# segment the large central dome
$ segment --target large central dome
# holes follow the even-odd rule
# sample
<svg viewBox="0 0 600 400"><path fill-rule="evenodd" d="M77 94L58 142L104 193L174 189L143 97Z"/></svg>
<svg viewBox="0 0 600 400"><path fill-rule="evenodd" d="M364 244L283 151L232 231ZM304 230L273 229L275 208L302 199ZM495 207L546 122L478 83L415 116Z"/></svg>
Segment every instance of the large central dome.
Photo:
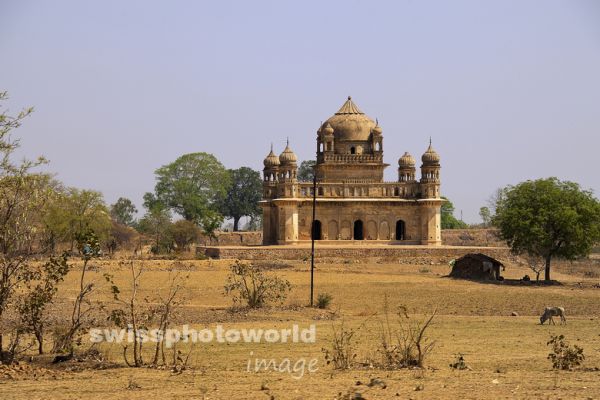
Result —
<svg viewBox="0 0 600 400"><path fill-rule="evenodd" d="M335 114L322 124L322 130L329 124L334 129L334 139L342 141L368 141L372 130L377 125L374 121L363 113L352 101L350 95L347 100Z"/></svg>

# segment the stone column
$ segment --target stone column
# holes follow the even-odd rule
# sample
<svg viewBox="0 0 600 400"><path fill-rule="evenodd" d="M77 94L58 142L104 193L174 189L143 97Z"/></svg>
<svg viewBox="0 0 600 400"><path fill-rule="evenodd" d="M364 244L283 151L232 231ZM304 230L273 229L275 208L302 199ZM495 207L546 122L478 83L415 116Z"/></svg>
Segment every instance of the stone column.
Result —
<svg viewBox="0 0 600 400"><path fill-rule="evenodd" d="M432 204L423 205L421 211L421 226L422 230L421 241L421 245L441 245L441 218L440 205Z"/></svg>

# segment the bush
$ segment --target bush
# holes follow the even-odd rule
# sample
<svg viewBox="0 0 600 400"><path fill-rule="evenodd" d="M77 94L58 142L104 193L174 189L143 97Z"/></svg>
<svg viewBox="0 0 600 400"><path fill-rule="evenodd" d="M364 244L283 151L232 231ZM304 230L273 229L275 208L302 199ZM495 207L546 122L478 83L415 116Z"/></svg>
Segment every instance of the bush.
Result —
<svg viewBox="0 0 600 400"><path fill-rule="evenodd" d="M322 351L327 364L333 364L334 369L347 369L351 368L357 355L355 351L354 335L356 334L356 330L344 328L343 320L338 330L334 324L333 329L333 336L331 349L321 348Z"/></svg>
<svg viewBox="0 0 600 400"><path fill-rule="evenodd" d="M317 308L321 309L325 309L328 308L333 298L333 296L327 293L320 293L317 298Z"/></svg>
<svg viewBox="0 0 600 400"><path fill-rule="evenodd" d="M571 370L573 367L581 365L581 364L585 358L583 354L583 349L576 345L571 346L566 341L564 335L552 335L550 340L546 344L551 347L552 352L546 357L551 360L553 369L562 370Z"/></svg>
<svg viewBox="0 0 600 400"><path fill-rule="evenodd" d="M274 276L270 276L264 273L254 265L236 261L230 268L231 272L224 287L225 291L224 295L232 295L235 304L245 303L249 308L259 308L271 302L275 302L282 303L291 289L291 284L287 280Z"/></svg>
<svg viewBox="0 0 600 400"><path fill-rule="evenodd" d="M198 241L200 234L200 228L194 223L190 221L184 220L180 220L173 223L171 230L172 237L177 247L177 251L182 251L189 250L192 244Z"/></svg>
<svg viewBox="0 0 600 400"><path fill-rule="evenodd" d="M379 368L386 369L412 368L416 367L423 368L426 356L433 350L435 343L426 333L436 315L436 311L423 321L414 320L409 318L406 307L399 306L394 320L391 319L386 296L384 304L383 319L380 323L380 342L376 352L381 353L381 360L376 364Z"/></svg>

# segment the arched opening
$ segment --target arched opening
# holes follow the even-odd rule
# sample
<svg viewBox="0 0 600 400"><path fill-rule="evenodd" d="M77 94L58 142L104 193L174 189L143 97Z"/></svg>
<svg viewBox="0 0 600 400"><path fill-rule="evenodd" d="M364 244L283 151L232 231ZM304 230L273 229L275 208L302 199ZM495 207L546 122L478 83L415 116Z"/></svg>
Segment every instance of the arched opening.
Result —
<svg viewBox="0 0 600 400"><path fill-rule="evenodd" d="M376 144L376 151L379 151L377 152L381 151L381 145L378 141Z"/></svg>
<svg viewBox="0 0 600 400"><path fill-rule="evenodd" d="M356 154L356 149L353 145L350 150L351 154Z"/></svg>
<svg viewBox="0 0 600 400"><path fill-rule="evenodd" d="M354 240L364 240L364 235L363 222L360 220L358 220L354 222Z"/></svg>
<svg viewBox="0 0 600 400"><path fill-rule="evenodd" d="M333 220L328 222L328 240L337 240L338 238L338 226L337 221Z"/></svg>
<svg viewBox="0 0 600 400"><path fill-rule="evenodd" d="M317 240L321 240L322 238L322 230L321 223L319 220L315 220L312 229L312 239Z"/></svg>
<svg viewBox="0 0 600 400"><path fill-rule="evenodd" d="M323 187L319 187L317 193L318 191L318 195L320 196L323 196L324 195L324 191Z"/></svg>
<svg viewBox="0 0 600 400"><path fill-rule="evenodd" d="M402 220L398 220L396 224L396 240L404 240L405 238L405 222Z"/></svg>

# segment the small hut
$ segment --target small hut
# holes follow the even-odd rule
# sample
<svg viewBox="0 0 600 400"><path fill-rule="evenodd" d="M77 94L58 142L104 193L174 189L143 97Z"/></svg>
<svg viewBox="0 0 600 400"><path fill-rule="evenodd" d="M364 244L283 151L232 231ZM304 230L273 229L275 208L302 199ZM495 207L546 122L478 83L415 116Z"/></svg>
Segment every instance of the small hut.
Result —
<svg viewBox="0 0 600 400"><path fill-rule="evenodd" d="M463 279L476 280L503 280L500 274L500 269L504 270L505 268L503 264L496 259L480 253L470 253L456 260L453 265L450 277Z"/></svg>

